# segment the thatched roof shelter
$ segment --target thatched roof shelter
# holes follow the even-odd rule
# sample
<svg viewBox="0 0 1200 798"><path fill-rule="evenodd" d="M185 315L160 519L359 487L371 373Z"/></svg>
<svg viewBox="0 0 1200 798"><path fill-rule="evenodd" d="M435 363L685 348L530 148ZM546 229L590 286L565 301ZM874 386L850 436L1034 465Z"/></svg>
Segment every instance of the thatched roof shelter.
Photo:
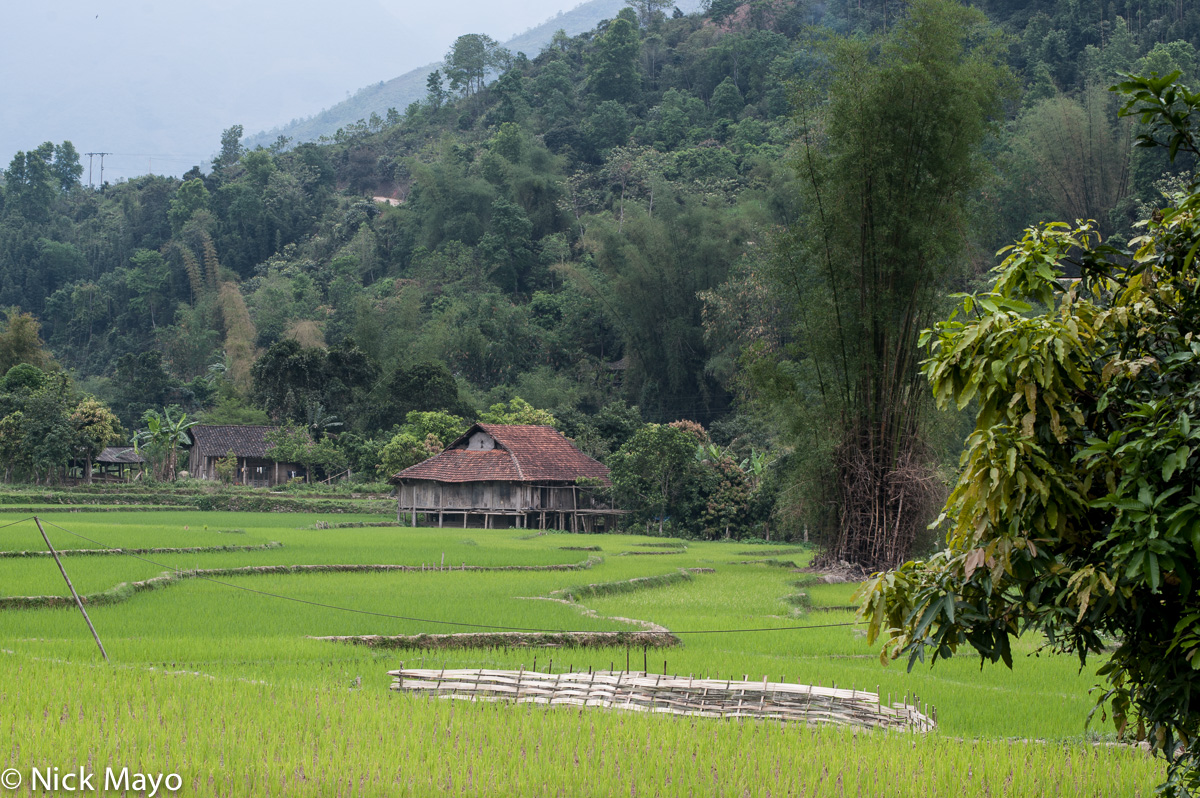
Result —
<svg viewBox="0 0 1200 798"><path fill-rule="evenodd" d="M107 447L95 458L95 462L108 465L135 465L147 462L133 447Z"/></svg>

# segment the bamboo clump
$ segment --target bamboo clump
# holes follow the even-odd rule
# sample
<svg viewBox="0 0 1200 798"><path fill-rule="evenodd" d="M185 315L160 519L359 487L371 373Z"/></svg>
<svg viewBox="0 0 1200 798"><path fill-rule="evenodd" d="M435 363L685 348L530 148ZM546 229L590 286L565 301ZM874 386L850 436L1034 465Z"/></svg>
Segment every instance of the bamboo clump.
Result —
<svg viewBox="0 0 1200 798"><path fill-rule="evenodd" d="M703 679L632 672L602 671L550 674L534 672L475 669L402 669L388 672L394 679L391 689L445 698L474 701L504 701L547 705L608 708L712 718L758 718L924 732L937 728L935 720L916 706L902 703L882 704L877 693L780 682Z"/></svg>

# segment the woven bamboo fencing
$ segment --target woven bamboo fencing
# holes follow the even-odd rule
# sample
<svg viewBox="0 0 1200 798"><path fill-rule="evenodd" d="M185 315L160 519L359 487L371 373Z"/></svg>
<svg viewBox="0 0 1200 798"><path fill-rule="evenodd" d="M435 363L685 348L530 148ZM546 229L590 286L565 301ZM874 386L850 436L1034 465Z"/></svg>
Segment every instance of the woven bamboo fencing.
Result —
<svg viewBox="0 0 1200 798"><path fill-rule="evenodd" d="M403 669L388 672L394 679L391 689L454 699L477 701L504 701L562 706L597 707L714 718L756 718L927 732L936 728L936 712L906 703L883 703L877 693L781 682L704 679L630 672L602 671L551 674L528 671Z"/></svg>

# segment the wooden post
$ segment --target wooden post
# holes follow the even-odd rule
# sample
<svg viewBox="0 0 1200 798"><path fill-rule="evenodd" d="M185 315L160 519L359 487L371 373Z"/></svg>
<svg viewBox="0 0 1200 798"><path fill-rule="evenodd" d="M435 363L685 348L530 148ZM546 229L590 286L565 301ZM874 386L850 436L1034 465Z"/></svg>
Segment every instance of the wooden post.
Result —
<svg viewBox="0 0 1200 798"><path fill-rule="evenodd" d="M444 506L443 489L443 484L438 482L439 492L439 502L438 525L441 529L443 525L443 510Z"/></svg>
<svg viewBox="0 0 1200 798"><path fill-rule="evenodd" d="M82 603L80 598L67 575L59 557L49 540L38 517L34 515L34 520L67 585L101 652L104 660L108 661L107 654Z"/></svg>

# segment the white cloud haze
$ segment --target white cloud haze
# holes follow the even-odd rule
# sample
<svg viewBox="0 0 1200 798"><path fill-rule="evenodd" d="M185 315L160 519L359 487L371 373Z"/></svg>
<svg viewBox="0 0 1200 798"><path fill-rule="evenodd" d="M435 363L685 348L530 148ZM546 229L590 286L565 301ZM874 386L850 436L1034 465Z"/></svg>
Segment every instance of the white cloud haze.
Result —
<svg viewBox="0 0 1200 798"><path fill-rule="evenodd" d="M0 10L0 27L8 34L0 55L0 166L6 166L14 153L48 141L71 140L80 152L107 151L105 179L114 180L152 171L178 173L216 153L221 130L241 123L248 134L312 114L338 102L362 86L386 80L442 57L458 34L483 32L503 41L574 5L574 0L528 0L498 4L468 0L423 4L408 0L344 0L337 2L258 0L205 0L188 4L146 0L53 0L47 3L5 3Z"/></svg>

